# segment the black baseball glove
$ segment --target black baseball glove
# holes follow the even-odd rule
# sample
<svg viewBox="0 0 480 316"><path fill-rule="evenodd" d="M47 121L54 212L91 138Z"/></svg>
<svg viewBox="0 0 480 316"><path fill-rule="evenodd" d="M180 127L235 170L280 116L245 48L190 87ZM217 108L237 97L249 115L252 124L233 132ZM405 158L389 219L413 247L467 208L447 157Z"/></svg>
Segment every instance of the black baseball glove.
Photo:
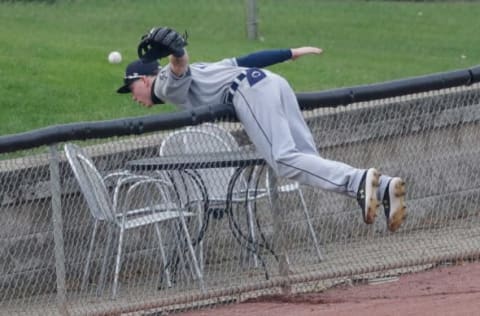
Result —
<svg viewBox="0 0 480 316"><path fill-rule="evenodd" d="M157 28L152 28L147 34L143 35L138 46L138 55L143 61L148 62L166 57L171 54L177 57L183 56L185 52L184 48L187 44L186 40L187 34L185 31L184 37L171 28L165 27L159 27Z"/></svg>

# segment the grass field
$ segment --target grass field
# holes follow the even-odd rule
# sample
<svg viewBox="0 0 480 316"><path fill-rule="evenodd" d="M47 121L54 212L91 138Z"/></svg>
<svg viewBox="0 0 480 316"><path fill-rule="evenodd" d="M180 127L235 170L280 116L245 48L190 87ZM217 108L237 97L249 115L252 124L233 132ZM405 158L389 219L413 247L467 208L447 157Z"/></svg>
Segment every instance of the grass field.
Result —
<svg viewBox="0 0 480 316"><path fill-rule="evenodd" d="M244 1L238 0L109 0L58 0L53 4L24 2L18 3L0 1L0 17L2 30L0 36L0 135L16 133L47 126L72 122L105 120L174 110L173 106L161 106L148 110L136 105L129 97L117 95L114 90L121 84L124 68L128 61L136 58L136 47L139 37L152 26L167 25L190 34L188 48L192 61L212 61L261 49L313 45L323 47L326 52L320 57L314 56L272 67L273 70L287 77L296 91L316 91L340 87L372 83L464 68L480 64L480 44L477 35L480 24L480 2L420 2L285 0L258 0L260 41L248 41L246 34ZM124 61L118 65L107 64L107 55L112 49L123 53Z"/></svg>

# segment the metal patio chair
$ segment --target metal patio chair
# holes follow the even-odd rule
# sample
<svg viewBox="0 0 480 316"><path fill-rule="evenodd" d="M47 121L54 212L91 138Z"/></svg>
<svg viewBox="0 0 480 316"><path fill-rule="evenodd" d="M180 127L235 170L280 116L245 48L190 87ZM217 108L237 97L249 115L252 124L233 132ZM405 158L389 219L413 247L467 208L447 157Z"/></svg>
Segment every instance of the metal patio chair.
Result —
<svg viewBox="0 0 480 316"><path fill-rule="evenodd" d="M183 203L185 204L196 204L198 208L198 215L199 227L202 227L204 221L206 221L202 206L206 199L208 200L208 208L207 212L212 212L216 216L222 216L227 204L232 203L236 204L241 203L246 204L247 214L247 222L249 234L254 233L253 211L250 202L265 195L265 192L255 192L248 188L247 180L243 176L239 178L230 196L228 190L231 179L235 172L235 168L228 167L203 169L199 166L192 166L192 169L187 171L174 173L177 179L182 178L179 182L188 182L183 187L183 192L181 195L188 198ZM161 156L203 153L228 152L239 150L234 139L228 139L221 137L211 131L189 127L174 132L168 135L161 144L159 153ZM203 268L203 248L202 241L200 238L199 243L199 252L198 256ZM206 189L206 198L200 191L200 186ZM237 240L241 239L240 232L236 234ZM255 266L259 265L255 256ZM192 183L194 178L197 183Z"/></svg>
<svg viewBox="0 0 480 316"><path fill-rule="evenodd" d="M115 298L117 294L118 281L121 264L122 246L125 233L130 230L153 225L158 239L161 258L163 262L165 278L169 287L171 285L166 254L164 248L161 231L159 223L171 221L180 226L179 230L183 231L184 237L187 242L196 275L203 290L203 278L191 241L185 218L195 215L190 212L186 212L172 197L170 193L170 184L160 179L146 176L130 174L126 172L115 173L102 177L92 160L83 151L79 146L67 143L64 147L66 156L88 205L91 214L94 220L94 227L92 233L83 276L81 289L85 288L87 281L96 234L100 223L105 223L109 227L100 276L99 287L96 294L100 291L100 286L103 286L108 253L112 239L112 230L116 230L119 234L115 264L114 278L112 288L112 297ZM148 186L151 195L155 194L155 200L141 207L130 208L126 205L132 198L132 193L144 192L144 186ZM112 195L109 191L106 180L116 178ZM142 196L142 201L146 197Z"/></svg>

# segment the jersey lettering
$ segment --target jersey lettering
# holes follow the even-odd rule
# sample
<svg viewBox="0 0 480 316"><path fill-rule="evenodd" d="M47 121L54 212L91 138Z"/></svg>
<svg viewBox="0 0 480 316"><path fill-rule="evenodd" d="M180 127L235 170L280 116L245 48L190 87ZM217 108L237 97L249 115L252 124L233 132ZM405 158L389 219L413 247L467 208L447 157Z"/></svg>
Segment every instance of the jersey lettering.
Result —
<svg viewBox="0 0 480 316"><path fill-rule="evenodd" d="M167 79L167 74L165 69L162 69L159 74L158 77L161 81L163 81Z"/></svg>
<svg viewBox="0 0 480 316"><path fill-rule="evenodd" d="M249 68L246 72L246 76L250 86L253 86L264 78L266 77L266 75L261 69L255 68Z"/></svg>

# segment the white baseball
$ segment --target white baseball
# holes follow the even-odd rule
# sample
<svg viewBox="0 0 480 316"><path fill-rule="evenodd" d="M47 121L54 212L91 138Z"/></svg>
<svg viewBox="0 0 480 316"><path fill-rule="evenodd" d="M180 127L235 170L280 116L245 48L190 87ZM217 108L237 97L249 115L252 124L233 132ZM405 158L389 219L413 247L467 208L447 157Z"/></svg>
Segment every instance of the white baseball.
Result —
<svg viewBox="0 0 480 316"><path fill-rule="evenodd" d="M121 62L122 61L122 57L120 53L117 51L113 51L109 53L108 57L108 61L113 64L117 64Z"/></svg>

